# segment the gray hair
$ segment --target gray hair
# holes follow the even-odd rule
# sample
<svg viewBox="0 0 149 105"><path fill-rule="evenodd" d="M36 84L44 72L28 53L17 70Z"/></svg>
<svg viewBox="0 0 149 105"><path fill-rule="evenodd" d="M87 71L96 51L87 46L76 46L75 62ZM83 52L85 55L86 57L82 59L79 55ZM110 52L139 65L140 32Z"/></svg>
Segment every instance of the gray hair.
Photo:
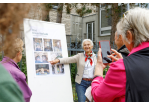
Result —
<svg viewBox="0 0 149 105"><path fill-rule="evenodd" d="M126 34L128 30L131 31L131 32L133 36L134 47L136 47L140 44L142 43L140 42L144 42L149 40L149 23L148 19L149 15L149 10L145 8L135 7L137 8L130 9L127 14L126 17L121 18L116 27L117 29L117 33L118 35L122 35L122 36L124 39L125 40L129 43L128 39L126 38Z"/></svg>
<svg viewBox="0 0 149 105"><path fill-rule="evenodd" d="M82 42L82 47L83 49L83 44L85 41L89 41L93 47L93 43L92 40L88 39L84 39Z"/></svg>

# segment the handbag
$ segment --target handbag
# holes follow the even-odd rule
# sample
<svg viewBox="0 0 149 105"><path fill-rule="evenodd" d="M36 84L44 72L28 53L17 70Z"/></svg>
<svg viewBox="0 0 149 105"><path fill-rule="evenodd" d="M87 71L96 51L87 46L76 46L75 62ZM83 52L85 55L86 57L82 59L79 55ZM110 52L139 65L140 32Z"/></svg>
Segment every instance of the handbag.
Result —
<svg viewBox="0 0 149 105"><path fill-rule="evenodd" d="M85 94L86 98L86 101L84 102L94 102L91 92L91 86L89 86L86 90Z"/></svg>

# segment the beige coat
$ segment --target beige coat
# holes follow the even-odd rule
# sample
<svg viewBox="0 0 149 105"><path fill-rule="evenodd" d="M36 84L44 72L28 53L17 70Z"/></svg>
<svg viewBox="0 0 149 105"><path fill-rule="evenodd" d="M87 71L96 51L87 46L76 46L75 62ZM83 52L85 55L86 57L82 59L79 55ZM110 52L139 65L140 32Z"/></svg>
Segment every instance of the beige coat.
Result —
<svg viewBox="0 0 149 105"><path fill-rule="evenodd" d="M78 63L77 64L77 70L78 68L75 80L75 83L76 81L79 85L81 82L84 71L85 63L85 57L84 53L78 53L78 54L71 57L63 58L59 58L61 64ZM96 66L97 61L95 53L94 56L93 61L95 64Z"/></svg>

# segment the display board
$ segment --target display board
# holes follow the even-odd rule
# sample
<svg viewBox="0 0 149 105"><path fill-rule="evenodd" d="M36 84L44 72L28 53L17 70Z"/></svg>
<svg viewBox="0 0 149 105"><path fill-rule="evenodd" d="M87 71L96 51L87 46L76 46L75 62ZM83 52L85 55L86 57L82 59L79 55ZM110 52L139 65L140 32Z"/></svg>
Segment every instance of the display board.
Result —
<svg viewBox="0 0 149 105"><path fill-rule="evenodd" d="M108 50L111 54L111 50L110 43L108 40L101 40L103 41L99 41L99 47L101 48L102 52L102 58L107 57L105 58L110 60L112 60L106 56L109 54L107 52ZM104 59L102 59L104 64L109 63Z"/></svg>
<svg viewBox="0 0 149 105"><path fill-rule="evenodd" d="M28 84L32 92L31 102L72 102L73 100L72 90L70 73L70 69L68 64L60 64L52 65L47 61L55 60L53 59L59 58L68 57L67 46L65 30L65 25L63 24L48 22L36 20L26 19L24 19L24 27L26 55L27 70Z"/></svg>

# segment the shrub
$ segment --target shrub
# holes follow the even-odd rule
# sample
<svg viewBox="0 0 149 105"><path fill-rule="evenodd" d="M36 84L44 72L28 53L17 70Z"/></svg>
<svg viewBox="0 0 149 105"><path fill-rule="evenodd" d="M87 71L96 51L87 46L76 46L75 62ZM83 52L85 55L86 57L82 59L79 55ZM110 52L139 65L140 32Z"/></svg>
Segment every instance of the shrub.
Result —
<svg viewBox="0 0 149 105"><path fill-rule="evenodd" d="M71 81L73 85L75 82L75 78L77 70L77 66L76 63L71 63L70 66L71 77ZM73 56L75 55L70 55ZM70 57L70 56L69 55L69 57Z"/></svg>
<svg viewBox="0 0 149 105"><path fill-rule="evenodd" d="M70 67L71 71L70 69L71 73L71 81L73 85L75 82L75 77L77 70L76 72L77 68L76 63L69 64L72 66L70 66L71 68Z"/></svg>

